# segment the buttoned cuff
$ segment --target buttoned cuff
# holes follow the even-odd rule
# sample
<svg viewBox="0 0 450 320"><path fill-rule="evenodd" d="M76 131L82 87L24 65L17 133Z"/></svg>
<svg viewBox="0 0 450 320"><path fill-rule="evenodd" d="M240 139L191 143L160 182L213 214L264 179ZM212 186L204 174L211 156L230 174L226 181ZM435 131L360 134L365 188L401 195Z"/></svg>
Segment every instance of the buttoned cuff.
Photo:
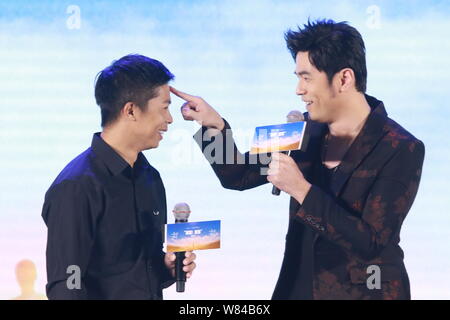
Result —
<svg viewBox="0 0 450 320"><path fill-rule="evenodd" d="M329 202L328 195L322 191L318 186L312 185L310 189L306 195L302 204L300 208L294 216L303 223L308 225L318 232L325 233L326 231L326 224L322 217L321 213L324 205L328 205Z"/></svg>

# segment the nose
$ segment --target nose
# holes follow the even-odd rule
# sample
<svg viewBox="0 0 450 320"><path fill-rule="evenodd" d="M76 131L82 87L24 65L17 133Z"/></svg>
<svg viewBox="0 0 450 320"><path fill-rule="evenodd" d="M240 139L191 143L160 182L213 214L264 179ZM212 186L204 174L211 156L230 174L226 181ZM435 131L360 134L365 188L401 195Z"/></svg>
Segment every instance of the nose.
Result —
<svg viewBox="0 0 450 320"><path fill-rule="evenodd" d="M173 119L170 112L168 112L168 116L167 120L166 120L168 124L171 124L173 121Z"/></svg>
<svg viewBox="0 0 450 320"><path fill-rule="evenodd" d="M306 89L304 83L304 81L299 80L296 88L296 95L300 95L301 96L306 94Z"/></svg>

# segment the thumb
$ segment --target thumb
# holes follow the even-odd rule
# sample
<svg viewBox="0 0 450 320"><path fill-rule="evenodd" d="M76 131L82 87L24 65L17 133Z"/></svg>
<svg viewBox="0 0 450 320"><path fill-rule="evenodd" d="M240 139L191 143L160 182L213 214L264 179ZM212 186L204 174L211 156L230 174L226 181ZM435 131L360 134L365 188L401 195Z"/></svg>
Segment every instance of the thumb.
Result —
<svg viewBox="0 0 450 320"><path fill-rule="evenodd" d="M167 252L165 256L166 263L168 264L172 264L175 260L175 254L172 252Z"/></svg>
<svg viewBox="0 0 450 320"><path fill-rule="evenodd" d="M194 120L198 120L198 112L196 109L196 104L191 102L186 102L181 108L181 112L184 119L185 120L190 121Z"/></svg>

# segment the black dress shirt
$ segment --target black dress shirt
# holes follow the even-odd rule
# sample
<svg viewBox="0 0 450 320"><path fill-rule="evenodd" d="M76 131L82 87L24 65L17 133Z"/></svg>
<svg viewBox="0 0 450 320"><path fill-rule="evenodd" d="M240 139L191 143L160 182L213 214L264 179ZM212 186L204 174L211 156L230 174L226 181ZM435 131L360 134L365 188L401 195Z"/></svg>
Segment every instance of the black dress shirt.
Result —
<svg viewBox="0 0 450 320"><path fill-rule="evenodd" d="M166 203L165 190L158 171L149 164L143 154L139 153L133 168L122 158L96 133L93 138L91 147L70 162L59 175L46 193L42 216L48 228L47 254L47 294L50 299L162 299L162 289L172 284L173 279L164 264L163 239L163 229L166 222ZM81 278L81 289L74 288L76 273L69 266L79 267Z"/></svg>

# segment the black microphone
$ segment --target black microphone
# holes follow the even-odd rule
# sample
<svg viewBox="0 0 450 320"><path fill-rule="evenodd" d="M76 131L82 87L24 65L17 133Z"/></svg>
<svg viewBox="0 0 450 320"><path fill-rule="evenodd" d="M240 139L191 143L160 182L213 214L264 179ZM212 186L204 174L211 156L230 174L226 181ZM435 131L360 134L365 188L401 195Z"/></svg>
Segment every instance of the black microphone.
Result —
<svg viewBox="0 0 450 320"><path fill-rule="evenodd" d="M184 264L183 266L183 261L185 258L185 251L181 252L175 252L176 259L175 264L176 292L184 292L185 290L186 274L183 270ZM184 223L188 222L188 219L191 211L189 205L185 203L179 203L174 206L173 212L175 219L175 223Z"/></svg>
<svg viewBox="0 0 450 320"><path fill-rule="evenodd" d="M287 116L287 122L290 123L294 122L305 121L303 113L297 110L293 110L289 112ZM275 186L273 186L272 190L272 194L276 196L279 196L281 192L281 190ZM290 151L283 151L282 153L287 154L288 156L290 155Z"/></svg>

